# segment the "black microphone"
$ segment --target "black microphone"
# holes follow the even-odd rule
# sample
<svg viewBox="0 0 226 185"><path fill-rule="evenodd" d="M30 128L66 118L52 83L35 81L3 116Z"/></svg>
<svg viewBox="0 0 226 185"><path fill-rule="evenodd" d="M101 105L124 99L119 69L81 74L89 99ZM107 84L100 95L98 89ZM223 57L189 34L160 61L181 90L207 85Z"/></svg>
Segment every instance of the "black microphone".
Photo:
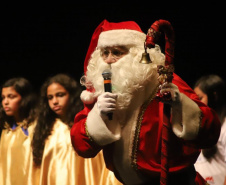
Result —
<svg viewBox="0 0 226 185"><path fill-rule="evenodd" d="M111 78L112 74L110 69L105 69L102 73L102 75L104 79L104 86L105 92L112 92ZM114 113L108 113L107 115L109 120L112 120L113 114Z"/></svg>

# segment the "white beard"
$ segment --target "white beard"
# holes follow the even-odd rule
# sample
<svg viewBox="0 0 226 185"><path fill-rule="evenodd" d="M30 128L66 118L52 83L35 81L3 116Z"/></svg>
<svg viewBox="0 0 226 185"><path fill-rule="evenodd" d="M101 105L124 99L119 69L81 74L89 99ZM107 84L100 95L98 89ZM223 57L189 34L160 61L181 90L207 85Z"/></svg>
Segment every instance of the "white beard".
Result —
<svg viewBox="0 0 226 185"><path fill-rule="evenodd" d="M150 55L152 62L151 64L140 64L139 62L144 51L143 49L134 48L130 48L129 54L126 55L120 59L116 62L110 65L104 62L100 55L100 50L97 49L92 55L92 57L88 64L87 71L87 80L91 82L95 90L95 97L99 96L100 94L104 92L104 84L103 80L102 73L105 69L111 69L112 75L111 84L112 82L112 92L118 94L117 103L117 109L125 109L128 107L135 92L139 91L139 92L144 90L147 83L150 84L151 80L156 80L157 69L157 65L164 65L165 57L161 52L159 46L156 46L156 48L151 49L148 51Z"/></svg>

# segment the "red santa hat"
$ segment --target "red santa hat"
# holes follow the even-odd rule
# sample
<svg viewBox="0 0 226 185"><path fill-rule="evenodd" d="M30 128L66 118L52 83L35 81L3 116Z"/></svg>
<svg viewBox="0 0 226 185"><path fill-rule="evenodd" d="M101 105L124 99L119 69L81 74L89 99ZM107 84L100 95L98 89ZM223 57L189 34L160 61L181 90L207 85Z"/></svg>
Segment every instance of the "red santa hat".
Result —
<svg viewBox="0 0 226 185"><path fill-rule="evenodd" d="M122 45L127 46L125 45L134 46L139 46L143 47L146 36L142 31L138 24L136 22L132 21L128 21L116 23L112 23L107 21L108 20L103 20L99 25L94 32L92 36L88 51L85 59L84 66L84 72L86 73L88 63L90 59L91 55L97 47L102 47L113 46Z"/></svg>

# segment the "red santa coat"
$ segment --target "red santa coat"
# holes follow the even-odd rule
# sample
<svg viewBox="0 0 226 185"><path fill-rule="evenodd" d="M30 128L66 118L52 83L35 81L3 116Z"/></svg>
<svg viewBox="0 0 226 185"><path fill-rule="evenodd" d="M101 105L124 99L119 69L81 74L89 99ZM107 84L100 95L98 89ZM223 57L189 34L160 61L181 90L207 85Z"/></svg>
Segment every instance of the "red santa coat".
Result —
<svg viewBox="0 0 226 185"><path fill-rule="evenodd" d="M127 152L131 154L129 156L131 167L137 172L145 175L151 181L152 177L159 176L161 169L161 137L164 114L163 113L163 103L159 102L154 98L150 101L146 101L142 106L138 107L137 106L138 114L131 112L131 114L135 114L135 127L133 127L133 134L129 135L128 140L130 140L130 149L125 149L126 143L118 142L118 141L107 144L100 144L92 137L89 134L86 123L88 115L93 108L95 104L86 105L82 111L76 115L73 126L71 130L71 137L73 146L79 155L86 157L93 157L102 149L103 149L107 167L111 170L113 170L118 178L123 181L122 175L126 175L126 169L121 172L121 163L117 164L116 160L120 160L120 157L124 155L123 152ZM198 120L195 118L198 125L194 135L191 138L190 136L180 137L171 130L170 133L169 160L169 171L170 173L182 171L194 164L200 152L201 148L211 147L213 145L217 142L220 132L221 125L215 112L207 106L200 102L197 96L193 91L181 78L174 74L173 83L178 86L180 93L185 95L195 102L200 112ZM189 116L193 119L193 114L192 114L186 117L186 120L181 120L188 123L186 124L193 129L189 122ZM194 111L191 106L189 111ZM94 125L97 120L93 120ZM186 128L186 125L180 128ZM194 115L197 117L198 114Z"/></svg>

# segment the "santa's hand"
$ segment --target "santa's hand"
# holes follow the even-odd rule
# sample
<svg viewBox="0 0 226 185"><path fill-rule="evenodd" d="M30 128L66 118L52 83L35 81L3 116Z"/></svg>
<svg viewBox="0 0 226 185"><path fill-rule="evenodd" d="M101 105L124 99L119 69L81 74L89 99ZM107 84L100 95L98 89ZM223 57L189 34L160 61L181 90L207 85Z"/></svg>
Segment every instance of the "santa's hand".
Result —
<svg viewBox="0 0 226 185"><path fill-rule="evenodd" d="M167 98L171 101L164 101L163 99L164 103L168 103L177 102L180 100L180 93L178 88L175 84L171 83L167 83L167 82L161 85L160 86L160 94L162 95L166 95L171 96Z"/></svg>
<svg viewBox="0 0 226 185"><path fill-rule="evenodd" d="M97 98L97 106L101 117L102 116L103 116L110 112L111 112L115 111L116 107L116 101L117 95L109 92L106 92L102 94Z"/></svg>

